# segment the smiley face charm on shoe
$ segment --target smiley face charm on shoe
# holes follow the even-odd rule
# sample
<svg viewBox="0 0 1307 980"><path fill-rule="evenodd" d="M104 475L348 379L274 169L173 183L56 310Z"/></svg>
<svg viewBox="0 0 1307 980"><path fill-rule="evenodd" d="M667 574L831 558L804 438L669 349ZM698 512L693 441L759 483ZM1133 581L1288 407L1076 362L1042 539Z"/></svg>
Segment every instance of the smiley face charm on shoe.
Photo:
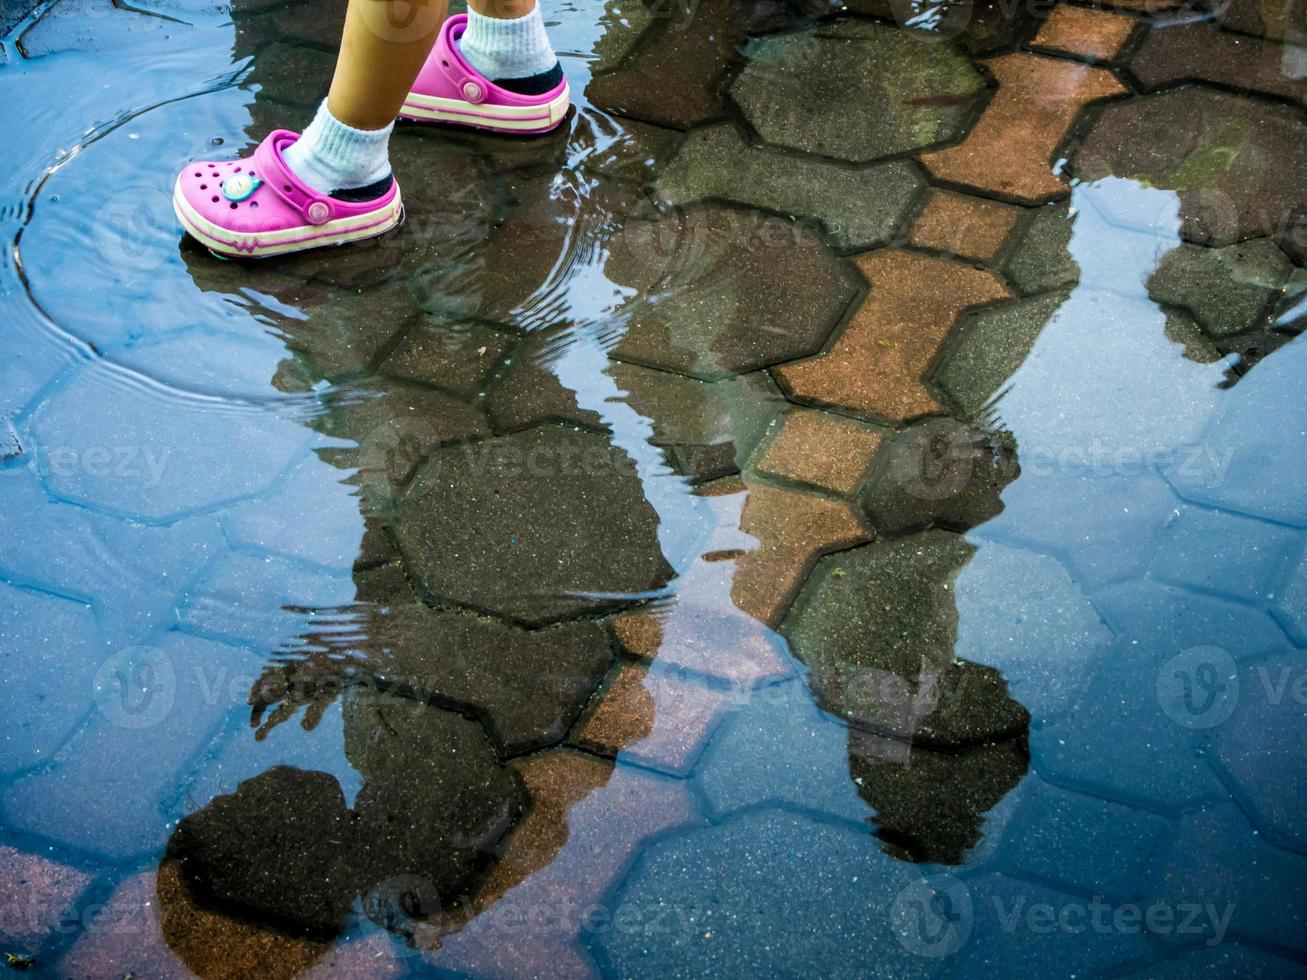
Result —
<svg viewBox="0 0 1307 980"><path fill-rule="evenodd" d="M260 185L262 181L244 172L231 174L223 183L221 187L222 193L230 202L241 202L249 198Z"/></svg>

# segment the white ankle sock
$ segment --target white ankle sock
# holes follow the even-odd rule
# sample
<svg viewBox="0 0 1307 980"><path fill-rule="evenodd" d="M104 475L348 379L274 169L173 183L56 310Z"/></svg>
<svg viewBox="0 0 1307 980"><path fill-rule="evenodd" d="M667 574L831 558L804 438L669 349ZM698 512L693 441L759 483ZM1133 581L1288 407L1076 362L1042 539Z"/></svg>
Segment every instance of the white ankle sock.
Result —
<svg viewBox="0 0 1307 980"><path fill-rule="evenodd" d="M503 19L484 16L469 8L467 27L457 43L461 53L476 70L492 81L525 78L549 72L558 61L550 43L539 6L528 14L515 19Z"/></svg>
<svg viewBox="0 0 1307 980"><path fill-rule="evenodd" d="M379 130L361 130L347 125L334 117L324 99L312 121L297 141L285 151L284 157L291 170L303 181L315 190L329 194L334 191L360 188L379 181L391 173L388 155L388 142L394 123Z"/></svg>

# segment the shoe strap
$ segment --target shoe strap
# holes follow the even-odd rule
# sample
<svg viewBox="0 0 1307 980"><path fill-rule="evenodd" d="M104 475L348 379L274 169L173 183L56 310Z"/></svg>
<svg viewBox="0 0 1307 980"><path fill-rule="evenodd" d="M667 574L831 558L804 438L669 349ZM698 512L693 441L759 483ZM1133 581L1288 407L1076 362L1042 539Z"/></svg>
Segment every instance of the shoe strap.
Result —
<svg viewBox="0 0 1307 980"><path fill-rule="evenodd" d="M441 31L438 54L440 70L452 84L462 99L475 105L484 102L490 93L491 83L467 63L457 46L457 39L466 29L467 18L465 13L449 17Z"/></svg>
<svg viewBox="0 0 1307 980"><path fill-rule="evenodd" d="M298 134L287 130L277 130L268 134L255 151L253 160L262 183L290 206L300 212L308 223L314 225L324 224L335 216L336 208L332 199L305 184L290 170L282 155L282 149L298 139Z"/></svg>

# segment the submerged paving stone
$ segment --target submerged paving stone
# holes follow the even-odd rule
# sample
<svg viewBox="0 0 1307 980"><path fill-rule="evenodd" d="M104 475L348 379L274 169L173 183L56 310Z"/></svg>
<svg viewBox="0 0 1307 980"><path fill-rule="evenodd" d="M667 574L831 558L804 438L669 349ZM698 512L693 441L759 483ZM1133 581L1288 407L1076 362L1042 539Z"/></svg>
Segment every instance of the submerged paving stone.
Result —
<svg viewBox="0 0 1307 980"><path fill-rule="evenodd" d="M475 397L482 389L490 374L517 340L512 335L476 324L450 323L426 316L415 325L387 356L380 367L382 373L405 380L426 384L465 398Z"/></svg>
<svg viewBox="0 0 1307 980"><path fill-rule="evenodd" d="M1299 645L1307 646L1307 556L1298 561L1280 590L1273 607L1276 617Z"/></svg>
<svg viewBox="0 0 1307 980"><path fill-rule="evenodd" d="M1173 820L1114 802L1063 790L1040 780L1030 780L1020 809L1010 822L998 861L1009 873L1103 896L1114 902L1139 901L1149 880L1152 863L1159 850L1169 842L1176 830Z"/></svg>
<svg viewBox="0 0 1307 980"><path fill-rule="evenodd" d="M1064 194L1067 188L1063 178L1053 173L1054 153L1082 109L1090 102L1126 92L1110 72L1068 61L1023 54L1011 54L984 63L997 80L1000 87L982 116L961 144L921 157L934 177L1033 204Z"/></svg>
<svg viewBox="0 0 1307 980"><path fill-rule="evenodd" d="M1260 605L1275 599L1284 572L1301 551L1305 538L1301 533L1283 527L1225 512L1185 506L1176 509L1173 519L1168 521L1150 575L1159 580Z"/></svg>
<svg viewBox="0 0 1307 980"><path fill-rule="evenodd" d="M360 646L367 660L363 668L379 687L407 690L411 696L484 714L497 747L506 755L513 755L561 741L608 669L612 657L607 629L594 622L569 623L532 632L464 613L442 613L411 601L374 611L367 619L367 638Z"/></svg>
<svg viewBox="0 0 1307 980"><path fill-rule="evenodd" d="M726 694L664 671L655 663L654 667L623 665L575 736L575 743L596 752L641 764L672 775L686 775L694 765L728 707Z"/></svg>
<svg viewBox="0 0 1307 980"><path fill-rule="evenodd" d="M1219 976L1236 980L1291 980L1301 973L1301 964L1226 939L1220 946L1192 951L1173 959L1156 962L1136 973L1129 974L1133 978L1156 980L1180 980L1197 976Z"/></svg>
<svg viewBox="0 0 1307 980"><path fill-rule="evenodd" d="M936 398L926 390L922 379L959 315L968 307L1006 298L1009 294L992 274L942 259L904 251L880 250L859 258L856 263L872 284L870 295L826 353L775 371L783 388L796 400L835 405L891 420L901 420L942 410Z"/></svg>
<svg viewBox="0 0 1307 980"><path fill-rule="evenodd" d="M1018 243L1004 263L1004 271L1009 281L1023 294L1041 292L1075 284L1080 278L1080 265L1071 257L1068 247L1072 236L1073 222L1066 203L1047 205L1037 210L1027 225Z"/></svg>
<svg viewBox="0 0 1307 980"><path fill-rule="evenodd" d="M6 912L0 922L0 940L7 952L30 955L36 952L45 941L65 927L66 922L80 920L75 902L92 881L91 876L74 868L35 854L22 852L6 845L0 845L0 903Z"/></svg>
<svg viewBox="0 0 1307 980"><path fill-rule="evenodd" d="M725 103L720 91L723 77L745 37L742 12L732 0L705 0L691 5L671 4L663 10L668 22L646 47L614 72L596 75L586 88L586 99L601 110L683 130L721 114Z"/></svg>
<svg viewBox="0 0 1307 980"><path fill-rule="evenodd" d="M915 877L914 871L869 847L866 832L834 826L789 813L767 811L747 813L722 825L665 839L649 847L616 896L618 904L673 909L672 928L652 942L640 931L610 929L593 939L614 971L622 975L648 973L670 977L741 974L759 976L819 974L830 977L923 977L933 975L939 964L910 952L899 942L888 911L897 893ZM705 875L704 868L731 868L730 876ZM778 941L777 923L785 923L785 941Z"/></svg>
<svg viewBox="0 0 1307 980"><path fill-rule="evenodd" d="M1297 651L1243 669L1236 680L1238 701L1229 719L1214 729L1213 754L1238 799L1265 840L1299 851L1307 850L1307 823L1299 803L1307 789L1307 762L1299 748L1304 705L1304 678L1307 674L1307 658Z"/></svg>
<svg viewBox="0 0 1307 980"><path fill-rule="evenodd" d="M876 456L886 431L870 427L829 413L800 409L790 409L753 465L759 472L814 486L842 496L850 495L858 488Z"/></svg>
<svg viewBox="0 0 1307 980"><path fill-rule="evenodd" d="M910 238L911 244L987 263L993 260L1020 216L1018 209L997 202L937 189L932 193L911 231Z"/></svg>
<svg viewBox="0 0 1307 980"><path fill-rule="evenodd" d="M1019 461L1007 439L946 417L926 420L899 431L883 448L860 501L870 521L880 531L894 536L936 525L965 531L996 516L1003 508L1000 496L1004 488L1019 475Z"/></svg>
<svg viewBox="0 0 1307 980"><path fill-rule="evenodd" d="M644 496L631 459L600 434L545 426L507 437L436 451L422 468L401 507L396 535L412 576L434 597L533 624L608 608L661 587L671 575L656 538L657 517Z"/></svg>
<svg viewBox="0 0 1307 980"><path fill-rule="evenodd" d="M1279 41L1285 41L1301 45L1307 40L1307 8L1300 3L1290 3L1271 7L1256 0L1232 0L1224 9L1223 23L1231 29Z"/></svg>
<svg viewBox="0 0 1307 980"><path fill-rule="evenodd" d="M820 220L836 247L845 251L867 250L894 240L925 183L918 170L903 161L856 169L829 161L783 153L749 144L736 125L728 122L695 130L686 137L677 154L664 169L655 186L656 197L663 204L680 205L700 200L729 200L801 218Z"/></svg>
<svg viewBox="0 0 1307 980"><path fill-rule="evenodd" d="M1093 181L1110 174L1139 180L1152 187L1174 191L1179 195L1183 237L1191 242L1221 246L1253 237L1294 235L1295 211L1307 196L1307 126L1298 110L1253 98L1193 86L1149 96L1142 96L1104 107L1071 161L1075 176ZM1157 214L1136 214L1127 210L1111 216L1119 222L1152 226ZM1110 208L1114 202L1106 198L1101 203Z"/></svg>
<svg viewBox="0 0 1307 980"><path fill-rule="evenodd" d="M713 381L729 373L744 373L818 351L860 290L848 266L831 251L816 230L755 212L711 206L671 215L657 222L628 222L609 242L609 256L603 271L610 282L632 291L621 311L631 322L612 354L617 358Z"/></svg>
<svg viewBox="0 0 1307 980"><path fill-rule="evenodd" d="M1248 38L1216 29L1214 24L1194 23L1152 29L1130 63L1131 69L1150 90L1183 81L1205 81L1240 89L1246 89L1307 104L1307 79L1286 69L1286 61L1293 57L1282 45ZM1307 40L1306 33L1300 40Z"/></svg>
<svg viewBox="0 0 1307 980"><path fill-rule="evenodd" d="M477 915L456 932L440 936L438 949L423 956L438 968L474 975L513 976L543 975L598 976L599 970L581 941L592 934L613 931L614 919L589 918L587 909L606 909L616 920L633 924L636 934L680 932L677 916L656 907L611 901L611 889L632 865L644 843L677 828L700 824L695 802L683 781L660 777L633 767L617 766L574 751L562 750L533 756L516 767L532 803L471 903Z"/></svg>
<svg viewBox="0 0 1307 980"><path fill-rule="evenodd" d="M863 162L958 140L984 82L969 62L946 45L930 43L894 27L851 21L792 34L772 36L756 42L746 66L730 89L749 123L767 143L854 162Z"/></svg>
<svg viewBox="0 0 1307 980"><path fill-rule="evenodd" d="M0 412L0 462L5 462L9 460L18 458L24 451L7 414Z"/></svg>
<svg viewBox="0 0 1307 980"><path fill-rule="evenodd" d="M959 623L953 586L959 570L970 560L975 550L959 536L938 530L894 541L879 543L823 559L782 630L799 658L809 667L814 691L825 708L873 731L931 745L957 747L1021 734L1030 720L1026 710L1007 696L1007 686L998 672L953 658Z"/></svg>
<svg viewBox="0 0 1307 980"><path fill-rule="evenodd" d="M1158 300L1187 310L1212 337L1223 338L1251 329L1268 313L1273 302L1278 299L1293 267L1282 251L1270 239L1258 239L1221 248L1205 248L1185 243L1165 254L1148 283L1149 295Z"/></svg>
<svg viewBox="0 0 1307 980"><path fill-rule="evenodd" d="M1058 5L1053 9L1032 41L1032 46L1078 55L1095 60L1111 60L1119 54L1138 21L1126 16L1086 8Z"/></svg>
<svg viewBox="0 0 1307 980"><path fill-rule="evenodd" d="M63 52L79 52L100 54L169 46L183 47L195 32L190 24L146 15L124 7L119 7L108 0L84 0L80 4L52 5L16 41L24 58L34 59ZM11 20L7 11L0 18L7 23ZM20 6L29 6L20 0Z"/></svg>

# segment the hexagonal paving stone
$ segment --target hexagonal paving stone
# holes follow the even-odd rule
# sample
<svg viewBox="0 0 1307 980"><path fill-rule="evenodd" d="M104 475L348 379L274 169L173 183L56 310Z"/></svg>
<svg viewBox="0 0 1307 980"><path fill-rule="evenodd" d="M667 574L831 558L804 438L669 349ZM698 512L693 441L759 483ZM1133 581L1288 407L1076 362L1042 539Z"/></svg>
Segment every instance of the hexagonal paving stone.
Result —
<svg viewBox="0 0 1307 980"><path fill-rule="evenodd" d="M631 459L600 434L548 425L507 437L438 450L422 468L401 507L396 534L410 570L421 586L438 599L537 623L609 608L661 587L672 574L656 539L657 517L647 502Z"/></svg>
<svg viewBox="0 0 1307 980"><path fill-rule="evenodd" d="M715 975L919 978L932 974L936 964L907 950L897 939L889 911L896 894L916 876L912 870L869 847L865 832L834 826L789 813L766 811L745 814L724 824L662 840L648 848L614 899L617 907L669 910L657 942L651 942L643 929L608 929L594 937L615 974L679 977ZM705 875L708 867L731 868L729 876ZM778 941L777 924L784 923L785 941Z"/></svg>
<svg viewBox="0 0 1307 980"><path fill-rule="evenodd" d="M1152 29L1131 60L1131 69L1150 90L1179 82L1200 80L1241 89L1247 89L1307 104L1307 80L1285 69L1285 61L1293 55L1279 44L1251 39L1216 29L1215 23L1181 23L1177 25Z"/></svg>
<svg viewBox="0 0 1307 980"><path fill-rule="evenodd" d="M1190 241L1219 246L1250 238L1292 234L1296 211L1307 198L1307 125L1297 110L1260 100L1194 86L1104 106L1072 161L1071 171L1078 177L1093 180L1109 175L1138 179L1152 187L1173 190L1180 196L1183 237ZM1115 215L1118 221L1151 223L1157 215L1126 212Z"/></svg>
<svg viewBox="0 0 1307 980"><path fill-rule="evenodd" d="M931 43L896 28L862 22L848 22L759 40L747 65L730 90L746 118L767 143L859 163L953 141L960 138L974 98L983 90L983 80L969 62L946 45Z"/></svg>
<svg viewBox="0 0 1307 980"><path fill-rule="evenodd" d="M1279 297L1293 267L1280 248L1268 239L1258 239L1221 248L1205 248L1185 243L1167 253L1148 282L1149 294L1155 299L1187 310L1212 337L1226 337L1251 329L1266 315Z"/></svg>
<svg viewBox="0 0 1307 980"><path fill-rule="evenodd" d="M604 274L627 298L619 313L630 322L613 353L616 358L710 380L732 373L743 373L817 352L860 291L853 272L827 247L816 230L752 211L707 207L669 216L657 222L629 222L611 239Z"/></svg>
<svg viewBox="0 0 1307 980"><path fill-rule="evenodd" d="M692 131L663 171L655 186L659 201L675 205L701 200L722 199L821 221L835 245L842 250L853 251L869 249L893 240L925 185L918 171L903 161L855 169L819 159L796 156L750 145L734 124L724 123Z"/></svg>
<svg viewBox="0 0 1307 980"><path fill-rule="evenodd" d="M1000 84L997 93L963 143L922 157L922 161L935 177L1034 204L1066 193L1064 179L1054 171L1054 153L1085 104L1126 91L1109 71L1065 60L1018 53L984 63Z"/></svg>
<svg viewBox="0 0 1307 980"><path fill-rule="evenodd" d="M812 672L812 685L821 702L831 711L877 731L930 745L957 746L988 741L1023 732L1030 718L1023 707L1007 697L1007 685L997 672L953 658L958 626L953 581L975 552L960 536L940 531L932 531L899 540L867 546L825 558L818 566L781 630Z"/></svg>
<svg viewBox="0 0 1307 980"><path fill-rule="evenodd" d="M865 254L856 263L873 285L870 294L826 353L775 370L783 389L797 400L841 406L887 419L900 420L940 411L940 403L925 387L923 379L960 314L969 307L1008 297L1007 291L992 274L962 264L913 252L886 249Z"/></svg>
<svg viewBox="0 0 1307 980"><path fill-rule="evenodd" d="M1003 267L1009 281L1023 294L1036 293L1076 284L1080 277L1080 268L1068 250L1073 228L1073 219L1069 216L1067 203L1063 202L1040 207L1024 227L1019 241L1005 261Z"/></svg>

